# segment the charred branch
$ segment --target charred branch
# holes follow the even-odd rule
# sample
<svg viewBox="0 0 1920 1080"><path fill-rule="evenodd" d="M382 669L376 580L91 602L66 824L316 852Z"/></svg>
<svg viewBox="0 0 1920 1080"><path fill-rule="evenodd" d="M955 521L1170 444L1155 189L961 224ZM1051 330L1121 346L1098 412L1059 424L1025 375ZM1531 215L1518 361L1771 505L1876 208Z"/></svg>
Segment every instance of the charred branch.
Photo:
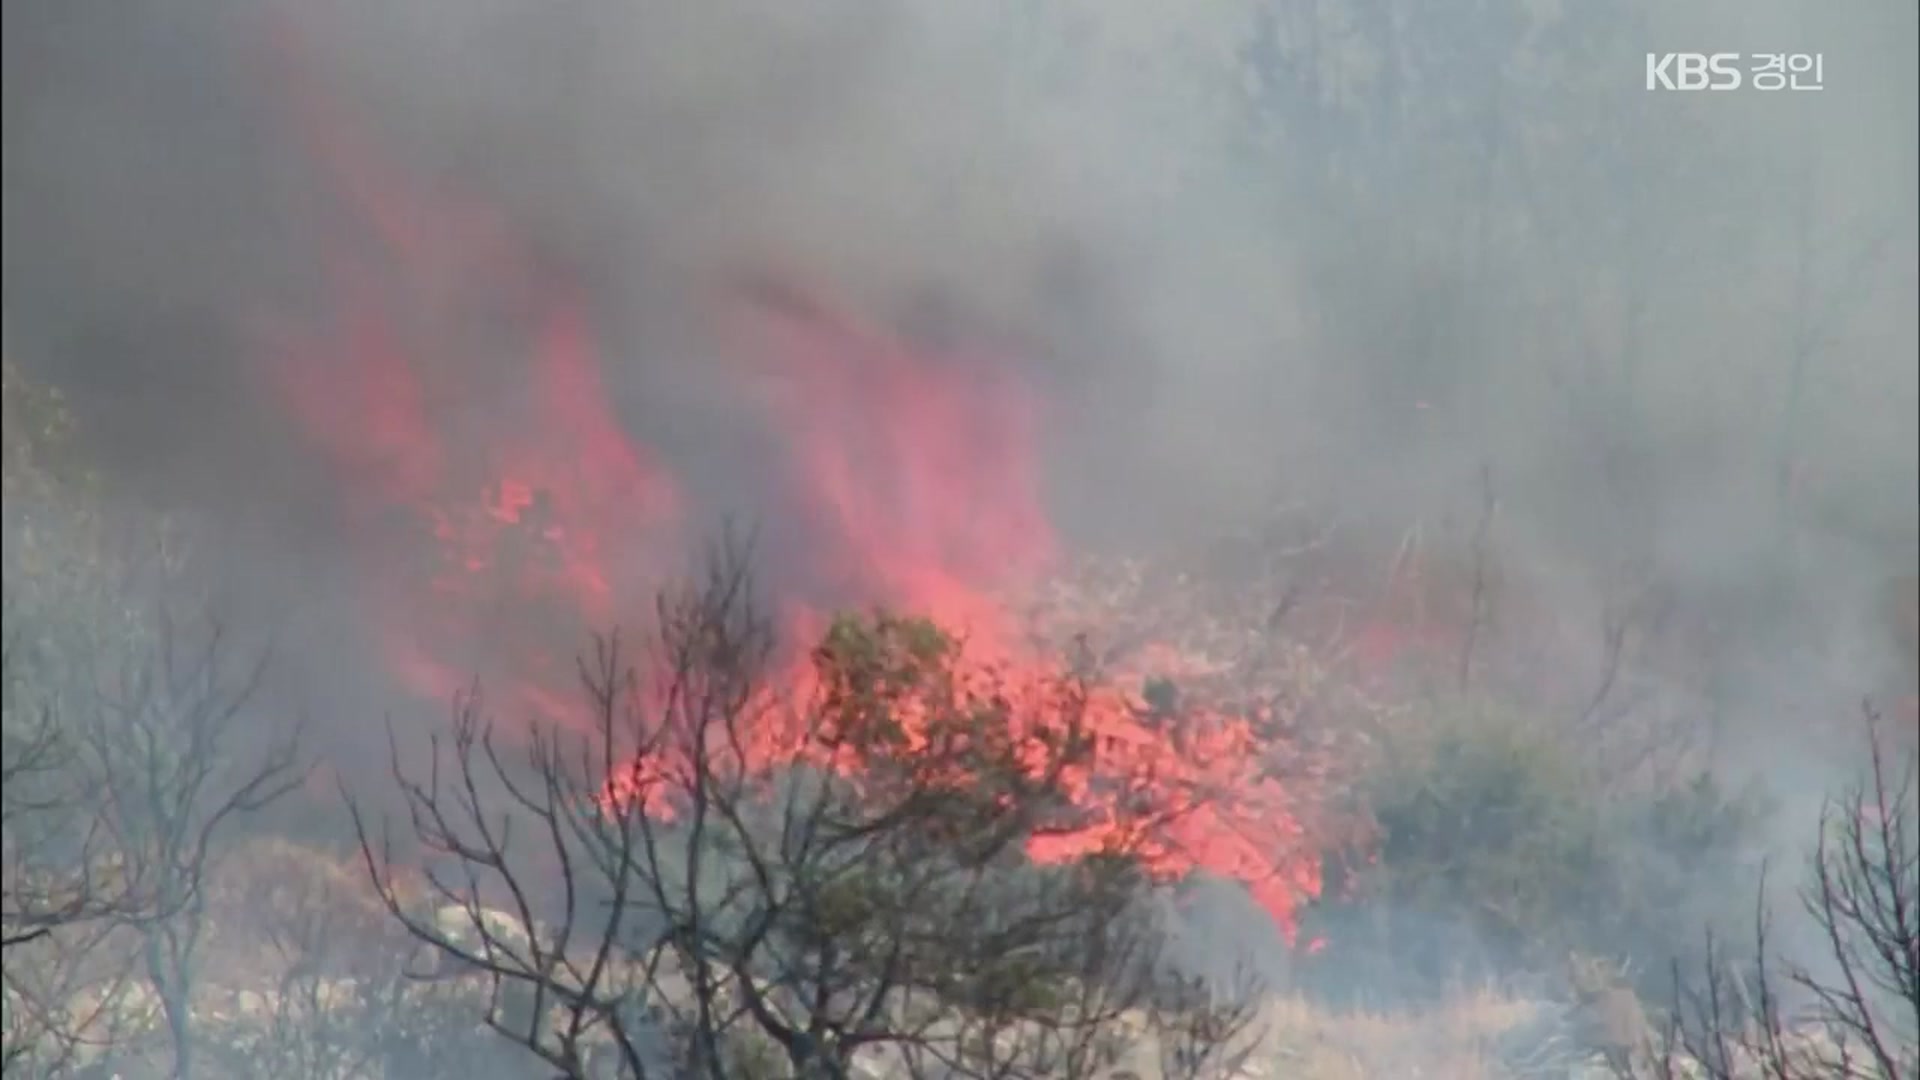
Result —
<svg viewBox="0 0 1920 1080"><path fill-rule="evenodd" d="M1066 679L1045 702L1057 711L1045 735L1024 736L1011 697L963 679L952 641L920 623L886 619L837 623L813 657L814 688L792 699L775 693L773 636L757 609L743 549L729 542L715 551L698 583L660 599L655 640L637 663L610 637L580 667L583 706L577 726L545 725L516 753L483 717L478 693L462 696L423 773L404 768L395 747L393 776L408 806L410 833L431 862L417 900L395 869L392 838L352 804L365 862L390 914L434 955L493 988L488 1025L566 1076L745 1076L773 1061L796 1076L844 1077L877 1062L912 1076L1091 1076L1127 1044L1127 1017L1149 1015L1155 1027L1180 1028L1183 1061L1198 1069L1214 1045L1244 1030L1245 1019L1187 983L1172 997L1141 865L1122 843L1063 866L1035 866L1024 850L1028 840L1080 827L1064 786L1095 750L1074 710L1083 695Z"/></svg>

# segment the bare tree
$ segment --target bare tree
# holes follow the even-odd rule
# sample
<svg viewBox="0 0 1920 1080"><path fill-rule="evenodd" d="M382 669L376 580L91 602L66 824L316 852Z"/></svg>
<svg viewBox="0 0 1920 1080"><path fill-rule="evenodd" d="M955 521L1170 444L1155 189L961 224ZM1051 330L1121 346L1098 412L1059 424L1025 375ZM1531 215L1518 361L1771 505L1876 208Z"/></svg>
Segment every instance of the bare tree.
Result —
<svg viewBox="0 0 1920 1080"><path fill-rule="evenodd" d="M129 866L113 856L87 771L66 723L58 694L51 692L20 642L27 631L9 594L4 666L4 720L0 722L0 947L0 988L4 993L4 1031L0 1033L0 1066L8 1075L53 1073L113 1042L124 1033L120 1008L131 986L131 968L112 948L126 919L160 914L143 866Z"/></svg>
<svg viewBox="0 0 1920 1080"><path fill-rule="evenodd" d="M303 779L297 729L249 760L247 730L240 725L265 660L234 674L219 627L187 632L162 613L147 634L128 642L120 655L80 657L89 677L77 692L35 696L8 659L5 786L7 1055L49 1069L49 1046L62 1062L88 1042L112 1042L84 1032L125 1029L113 1013L135 989L151 992L169 1036L175 1077L192 1076L191 1009L197 947L204 929L204 883L224 831L237 817L258 810L293 790Z"/></svg>
<svg viewBox="0 0 1920 1080"><path fill-rule="evenodd" d="M115 919L98 913L53 925L43 924L31 938L17 940L6 949L3 966L4 1034L0 1041L0 1071L9 1076L63 1076L85 1062L101 1060L151 1026L152 1015L143 1005L137 972L130 960L124 927Z"/></svg>
<svg viewBox="0 0 1920 1080"><path fill-rule="evenodd" d="M565 1076L846 1077L876 1070L917 1077L1086 1077L1125 1049L1130 1024L1171 1030L1176 1015L1220 1052L1245 1032L1248 1017L1209 997L1155 995L1171 986L1131 829L1072 864L1036 867L1024 849L1035 836L1067 837L1090 825L1069 795L1098 751L1084 714L1085 687L1065 676L1038 690L962 666L957 642L925 623L885 617L839 620L812 655L810 690L779 694L770 629L757 612L743 552L724 544L696 586L663 596L646 676L627 664L617 640L603 640L582 671L590 734L538 724L523 757L508 752L473 694L463 697L424 777L394 765L437 909L407 903L391 867L392 844L353 806L367 866L393 915L445 962L492 987L488 1024ZM1110 804L1128 806L1124 782Z"/></svg>
<svg viewBox="0 0 1920 1080"><path fill-rule="evenodd" d="M87 711L77 733L102 799L101 818L118 862L142 867L161 917L138 919L142 970L162 1009L172 1047L174 1080L188 1080L195 1073L192 1012L200 945L206 930L205 880L218 859L224 834L238 817L257 812L297 789L306 777L298 724L249 757L246 720L267 661L266 653L236 669L223 629L216 623L182 626L163 609L155 621L152 646L110 667L103 678L98 708Z"/></svg>
<svg viewBox="0 0 1920 1080"><path fill-rule="evenodd" d="M1889 736L1876 709L1864 706L1870 756L1862 778L1826 800L1800 901L1823 943L1818 965L1778 961L1773 957L1763 884L1755 921L1755 949L1750 970L1741 970L1718 948L1709 948L1703 971L1691 981L1675 970L1676 999L1668 1026L1665 1051L1655 1070L1661 1077L1702 1076L1715 1080L1762 1076L1776 1080L1904 1080L1920 1075L1920 791L1915 786L1920 766L1904 735Z"/></svg>
<svg viewBox="0 0 1920 1080"><path fill-rule="evenodd" d="M77 764L75 749L61 727L58 705L31 693L16 663L17 627L10 626L4 654L5 719L0 731L0 832L4 839L4 896L0 898L1 947L9 949L39 940L61 927L149 909L151 900L141 882L130 880L124 867L109 865L101 849L104 842L98 817L84 812L92 794Z"/></svg>

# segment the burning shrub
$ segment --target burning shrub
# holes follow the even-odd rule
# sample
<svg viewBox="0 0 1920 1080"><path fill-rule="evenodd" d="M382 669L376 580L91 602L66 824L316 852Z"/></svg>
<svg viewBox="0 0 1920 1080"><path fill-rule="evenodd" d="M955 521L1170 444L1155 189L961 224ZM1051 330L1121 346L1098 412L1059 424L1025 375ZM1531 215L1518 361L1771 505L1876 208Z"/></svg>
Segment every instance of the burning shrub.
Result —
<svg viewBox="0 0 1920 1080"><path fill-rule="evenodd" d="M366 601L387 666L407 689L442 700L483 669L504 712L593 727L569 694L570 670L552 656L588 626L605 626L654 584L664 559L683 544L695 491L670 456L632 430L604 360L620 343L601 341L587 291L517 234L502 209L407 170L338 109L304 64L291 26L282 43L297 123L345 222L324 254L330 294L270 329L271 375L301 434L330 459L349 534L364 540ZM1043 402L995 335L944 334L933 344L831 302L814 282L744 273L717 286L701 316L718 354L737 364L727 402L776 454L762 472L780 485L789 528L778 606L784 639L852 647L824 615L847 607L913 612L966 641L971 660L1032 717L1055 713L1062 641L1029 642L1009 601L1056 569L1060 547L1042 495ZM1318 858L1302 816L1322 776L1317 749L1294 754L1286 726L1301 716L1299 703L1182 684L1180 701L1146 701L1131 689L1092 691L1078 708L1097 754L1060 778L1082 827L1034 839L1037 858L1073 858L1154 817L1140 856L1165 877L1201 868L1246 884L1288 933L1299 901L1318 890ZM470 319L489 328L487 349L450 355L447 328ZM781 715L754 710L769 729L739 733L749 757L779 744ZM813 690L814 656L782 656L796 697ZM511 402L480 431L459 401ZM1046 756L1046 731L1009 732L1029 761ZM1187 668L1153 662L1153 673L1185 680ZM1114 790L1134 793L1149 811L1121 806ZM869 627L890 640L907 626Z"/></svg>
<svg viewBox="0 0 1920 1080"><path fill-rule="evenodd" d="M1101 754L1085 682L1067 675L1036 683L966 661L957 642L922 620L837 620L813 655L814 681L796 698L776 676L771 630L755 612L743 563L727 551L699 587L663 598L650 678L642 679L608 642L582 672L597 731L588 738L543 728L522 765L512 762L469 698L426 780L398 772L419 841L458 869L428 878L441 903L467 911L480 942L457 939L402 901L362 821L362 843L389 910L411 934L532 1005L511 1016L491 1009L487 1023L567 1076L600 1075L609 1056L623 1075L736 1075L739 1055L770 1057L800 1075L846 1075L855 1064L933 1068L938 1061L1006 1076L1091 1076L1127 1045L1125 1017L1144 1012L1166 1029L1210 1032L1195 1061L1230 1058L1248 1015L1241 1001L1188 992L1180 1008L1156 1008L1169 984L1149 889L1149 830L1083 814L1086 787L1151 778L1094 771ZM1026 853L1045 837L1077 841L1040 867ZM481 912L498 906L529 933L499 934ZM539 838L532 853L509 843L525 834ZM1131 788L1102 792L1125 807Z"/></svg>
<svg viewBox="0 0 1920 1080"><path fill-rule="evenodd" d="M1140 747L1171 749L1170 766L1195 758L1207 767L1184 774L1197 802L1209 802L1216 812L1183 835L1189 860L1178 872L1207 871L1247 884L1290 938L1298 905L1319 896L1322 854L1332 854L1338 863L1359 855L1372 843L1367 813L1340 794L1356 781L1369 746L1390 710L1343 676L1337 634L1317 635L1302 593L1268 577L1221 582L1131 560L1081 562L1044 583L1028 603L1029 633L1046 646L1072 642L1100 680L1123 689L1130 713L1149 734ZM1202 748L1194 733L1223 720L1238 740L1231 747Z"/></svg>

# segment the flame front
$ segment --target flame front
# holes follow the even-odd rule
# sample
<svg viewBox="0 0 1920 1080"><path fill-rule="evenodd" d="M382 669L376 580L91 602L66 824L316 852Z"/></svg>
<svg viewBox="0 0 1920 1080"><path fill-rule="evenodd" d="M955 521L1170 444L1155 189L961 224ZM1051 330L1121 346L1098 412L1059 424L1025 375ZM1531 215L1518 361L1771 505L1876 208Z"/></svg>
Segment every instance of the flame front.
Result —
<svg viewBox="0 0 1920 1080"><path fill-rule="evenodd" d="M516 242L507 217L474 200L435 192L379 157L310 85L295 95L298 129L357 232L328 254L320 320L282 321L268 343L279 390L299 428L325 455L348 497L343 510L371 553L424 552L423 559L362 566L366 600L392 671L412 692L444 700L478 670L503 713L565 718L577 687L567 655L586 629L610 625L646 597L684 553L687 502L665 461L637 440L612 409L593 320L577 292ZM744 349L764 358L772 389L745 410L780 436L784 485L803 509L812 593L779 600L789 642L817 641L831 606L876 606L929 618L965 639L967 656L1029 706L1017 712L1035 731L1059 720L1046 696L1065 659L1030 640L1006 599L1055 569L1061 551L1042 503L1037 405L1009 358L924 349L817 302L773 305L743 289L726 329ZM1070 781L1086 827L1033 845L1036 859L1066 859L1099 846L1149 813L1160 822L1145 852L1154 870L1170 878L1200 868L1244 882L1290 935L1297 904L1319 892L1318 857L1285 788L1268 774L1265 718L1189 707L1170 726L1131 691L1099 689L1085 711L1099 754ZM779 759L778 736L770 731L757 752L761 768ZM1119 805L1103 792L1145 793L1147 806Z"/></svg>

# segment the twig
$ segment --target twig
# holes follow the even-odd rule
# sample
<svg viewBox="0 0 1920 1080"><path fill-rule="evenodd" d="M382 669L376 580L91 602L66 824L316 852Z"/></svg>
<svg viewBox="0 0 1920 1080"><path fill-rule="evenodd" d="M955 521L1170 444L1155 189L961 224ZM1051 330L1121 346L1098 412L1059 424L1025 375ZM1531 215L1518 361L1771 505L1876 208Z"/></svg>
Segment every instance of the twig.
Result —
<svg viewBox="0 0 1920 1080"><path fill-rule="evenodd" d="M1481 510L1472 542L1473 575L1469 617L1458 665L1458 687L1463 694L1469 689L1473 660L1482 624L1487 615L1488 540L1498 505L1490 465L1484 464L1480 468Z"/></svg>

